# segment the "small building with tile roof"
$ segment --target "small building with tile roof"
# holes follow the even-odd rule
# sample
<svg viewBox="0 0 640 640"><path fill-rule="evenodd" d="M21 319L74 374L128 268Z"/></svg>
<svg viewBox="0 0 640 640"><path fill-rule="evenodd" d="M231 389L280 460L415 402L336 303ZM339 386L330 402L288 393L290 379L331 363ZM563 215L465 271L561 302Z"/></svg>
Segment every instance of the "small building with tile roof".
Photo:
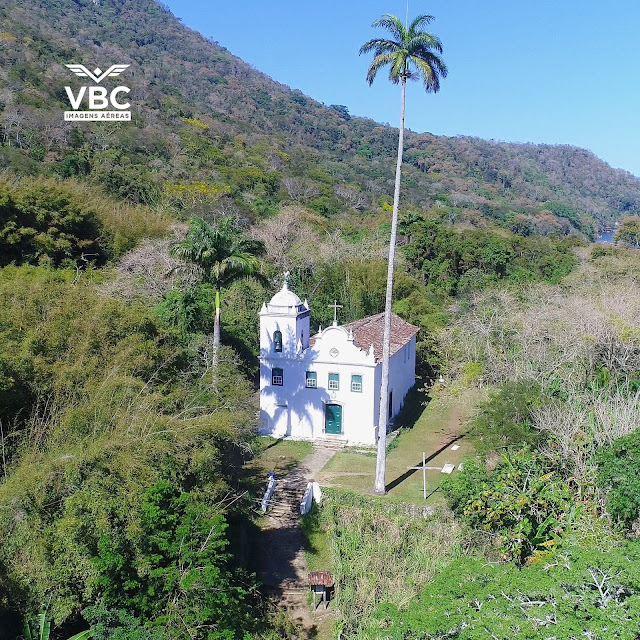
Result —
<svg viewBox="0 0 640 640"><path fill-rule="evenodd" d="M321 438L337 440L350 445L375 445L377 441L377 426L380 396L384 314L380 313L345 325L334 324L310 336L310 306L290 290L286 281L282 288L260 311L260 432L265 435L310 440ZM389 389L389 413L386 428L400 410L407 393L415 383L416 335L419 329L392 313Z"/></svg>

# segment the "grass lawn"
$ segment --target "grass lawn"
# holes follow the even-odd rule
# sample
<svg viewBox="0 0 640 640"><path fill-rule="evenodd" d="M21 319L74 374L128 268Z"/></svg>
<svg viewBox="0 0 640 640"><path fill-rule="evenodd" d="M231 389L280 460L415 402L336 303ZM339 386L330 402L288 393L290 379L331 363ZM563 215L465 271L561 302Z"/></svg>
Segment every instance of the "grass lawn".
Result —
<svg viewBox="0 0 640 640"><path fill-rule="evenodd" d="M415 411L415 407L407 407L407 415L415 415L418 419L405 420L405 425L397 437L389 446L386 475L388 493L384 500L410 502L420 504L435 504L441 501L441 494L436 490L446 475L436 470L427 470L427 502L423 501L423 484L422 471L407 470L408 467L422 464L422 452L426 452L427 466L441 467L446 463L457 465L474 450L472 445L464 436L467 421L480 401L486 396L485 392L474 389L465 389L454 395L446 391L438 393L422 412ZM363 453L344 451L336 454L322 470L318 481L323 486L364 493L372 493L376 462L375 452ZM459 448L452 450L456 444Z"/></svg>
<svg viewBox="0 0 640 640"><path fill-rule="evenodd" d="M301 517L301 526L304 536L305 557L308 571L333 571L331 552L329 547L330 541L322 524L318 508L314 503L312 510L305 516Z"/></svg>
<svg viewBox="0 0 640 640"><path fill-rule="evenodd" d="M245 468L266 477L269 472L275 472L277 477L281 478L298 465L301 460L313 451L311 442L277 439L269 437L259 437L253 446L254 458L246 464Z"/></svg>

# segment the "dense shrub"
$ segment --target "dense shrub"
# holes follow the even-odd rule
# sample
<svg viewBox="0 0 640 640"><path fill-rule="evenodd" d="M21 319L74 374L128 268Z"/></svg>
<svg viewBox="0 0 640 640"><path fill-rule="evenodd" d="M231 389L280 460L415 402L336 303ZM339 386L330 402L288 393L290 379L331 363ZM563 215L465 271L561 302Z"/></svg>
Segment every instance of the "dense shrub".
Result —
<svg viewBox="0 0 640 640"><path fill-rule="evenodd" d="M463 467L463 472L455 474L449 478L442 484L441 488L447 499L448 505L457 516L464 516L464 512L467 506L479 492L484 485L492 480L492 473L487 468L486 464L478 458L472 458L465 461Z"/></svg>
<svg viewBox="0 0 640 640"><path fill-rule="evenodd" d="M220 507L206 504L199 492L182 492L171 482L161 479L144 492L138 511L138 528L115 529L103 533L97 541L97 553L92 559L96 571L95 588L100 603L110 611L126 611L135 618L147 621L147 627L159 627L171 638L180 638L187 629L191 639L241 638L255 623L252 617L251 582L236 572L230 564L231 557L227 552L226 523ZM93 608L88 617L104 618L104 612Z"/></svg>
<svg viewBox="0 0 640 640"><path fill-rule="evenodd" d="M157 235L165 231L168 222L165 218L142 207L128 206L105 198L100 192L75 182L41 178L14 179L7 173L0 176L0 266L11 264L36 264L58 266L85 266L90 263L100 264L132 247L145 235Z"/></svg>
<svg viewBox="0 0 640 640"><path fill-rule="evenodd" d="M177 330L185 338L194 333L210 333L213 329L213 321L215 314L215 288L209 284L199 284L183 290L172 289L168 292L164 300L156 306L156 311L162 319Z"/></svg>
<svg viewBox="0 0 640 640"><path fill-rule="evenodd" d="M167 329L150 310L139 303L127 303L97 294L95 283L101 277L93 271L78 278L76 272L38 267L6 267L0 271L0 325L3 339L0 343L0 416L6 428L16 428L32 419L49 419L54 412L60 419L64 410L75 408L73 421L79 434L88 428L93 431L100 416L113 415L122 401L124 411L133 390L153 379L157 383L166 382L178 370L186 366L186 351L177 336ZM81 405L90 397L94 397L103 407L98 413L94 408L88 411L93 426L80 428Z"/></svg>
<svg viewBox="0 0 640 640"><path fill-rule="evenodd" d="M76 198L67 189L41 183L29 188L12 188L6 180L0 187L0 267L12 263L50 264L58 265L64 261L74 261L84 254L92 261L99 262L104 260L108 249L101 237L100 223L94 208Z"/></svg>
<svg viewBox="0 0 640 640"><path fill-rule="evenodd" d="M27 454L0 488L1 503L12 506L0 513L0 531L2 536L0 594L6 606L34 615L47 602L56 625L77 623L81 618L112 630L122 627L135 629L138 621L166 628L168 637L181 638L187 627L195 639L203 625L219 625L220 637L242 638L242 629L249 629L254 611L250 581L238 572L225 549L228 541L221 503L232 489L234 471L241 460L236 451L236 442L242 433L239 413L219 412L215 418L187 420L160 420L155 432L142 437L121 427L115 434L82 439L78 444L51 446L47 454ZM229 513L243 514L247 505L240 500ZM113 619L117 611L126 612L127 620Z"/></svg>
<svg viewBox="0 0 640 640"><path fill-rule="evenodd" d="M541 387L533 381L525 380L506 383L499 388L481 408L473 420L471 435L476 441L481 452L501 449L511 445L534 444L540 440L540 434L531 428L532 411L539 407L542 402Z"/></svg>
<svg viewBox="0 0 640 640"><path fill-rule="evenodd" d="M380 606L367 633L359 636L368 640L412 640L416 638L435 640L486 640L515 637L519 640L574 640L585 637L601 640L636 638L640 621L640 545L635 541L608 553L570 547L549 556L546 562L519 569L513 565L488 563L481 559L461 559L450 564L424 590L420 597L403 610L391 604Z"/></svg>
<svg viewBox="0 0 640 640"><path fill-rule="evenodd" d="M253 436L251 389L227 347L220 350L219 390L212 390L206 360L198 349L197 334L177 331L144 304L113 299L97 291L101 273L12 265L0 270L0 414L3 427L0 503L12 507L0 511L0 628L18 613L34 616L46 602L56 625L97 625L105 637L160 639L162 633L142 634L141 625L156 621L164 627L168 638L182 636L185 620L195 638L207 624L219 624L220 638L241 638L259 616L250 595L251 583L235 570L225 549L227 537L220 501L238 490L241 444ZM245 519L250 505L240 499L229 514ZM211 581L228 586L221 593L211 587ZM82 622L83 610L92 607ZM194 547L180 541L192 539Z"/></svg>
<svg viewBox="0 0 640 640"><path fill-rule="evenodd" d="M456 231L439 220L427 219L420 216L411 216L401 222L400 230L409 240L403 250L412 267L419 271L428 287L452 295L470 292L484 287L488 284L502 280L521 282L541 280L549 282L558 282L572 270L578 261L569 249L577 244L573 238L547 237L524 238L519 236L480 230Z"/></svg>
<svg viewBox="0 0 640 640"><path fill-rule="evenodd" d="M597 483L606 494L606 506L608 511L614 519L629 528L640 519L640 430L617 440L600 451L597 457L598 468Z"/></svg>
<svg viewBox="0 0 640 640"><path fill-rule="evenodd" d="M636 216L632 216L624 219L617 230L614 237L615 242L622 244L624 246L635 248L640 248L640 217Z"/></svg>
<svg viewBox="0 0 640 640"><path fill-rule="evenodd" d="M520 564L535 559L535 555L557 545L561 534L567 529L580 511L578 492L552 469L544 458L527 450L522 450L511 456L505 455L493 472L486 472L480 463L466 462L462 472L450 478L441 486L453 510L473 527L497 535L503 556L506 560L515 560Z"/></svg>

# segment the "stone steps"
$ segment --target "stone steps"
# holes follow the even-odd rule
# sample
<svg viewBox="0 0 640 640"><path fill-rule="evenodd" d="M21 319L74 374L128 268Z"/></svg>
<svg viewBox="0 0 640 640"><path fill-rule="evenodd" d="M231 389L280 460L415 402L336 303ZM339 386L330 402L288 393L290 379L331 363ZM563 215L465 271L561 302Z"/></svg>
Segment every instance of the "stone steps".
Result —
<svg viewBox="0 0 640 640"><path fill-rule="evenodd" d="M335 439L327 437L321 437L314 440L313 445L316 448L321 448L335 450L341 450L345 448L348 444L343 440L339 439Z"/></svg>
<svg viewBox="0 0 640 640"><path fill-rule="evenodd" d="M281 517L287 515L299 515L300 503L304 494L306 486L289 485L285 484L281 486L277 486L275 491L272 497L267 511L267 515L273 517Z"/></svg>

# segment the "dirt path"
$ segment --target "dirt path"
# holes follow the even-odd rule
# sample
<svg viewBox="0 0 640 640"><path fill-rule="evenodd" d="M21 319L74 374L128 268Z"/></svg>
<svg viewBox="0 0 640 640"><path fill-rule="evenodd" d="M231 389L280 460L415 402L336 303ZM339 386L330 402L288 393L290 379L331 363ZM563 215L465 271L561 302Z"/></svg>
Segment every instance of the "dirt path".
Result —
<svg viewBox="0 0 640 640"><path fill-rule="evenodd" d="M279 608L287 610L292 618L301 629L301 639L313 638L317 636L317 626L331 613L325 613L321 607L315 612L311 611L308 604L307 570L304 549L304 539L300 526L300 502L308 482L315 480L320 471L334 454L336 450L314 446L313 452L304 458L296 468L279 481L269 510L262 526L261 545L263 550L260 554L259 569L262 581L272 593Z"/></svg>

